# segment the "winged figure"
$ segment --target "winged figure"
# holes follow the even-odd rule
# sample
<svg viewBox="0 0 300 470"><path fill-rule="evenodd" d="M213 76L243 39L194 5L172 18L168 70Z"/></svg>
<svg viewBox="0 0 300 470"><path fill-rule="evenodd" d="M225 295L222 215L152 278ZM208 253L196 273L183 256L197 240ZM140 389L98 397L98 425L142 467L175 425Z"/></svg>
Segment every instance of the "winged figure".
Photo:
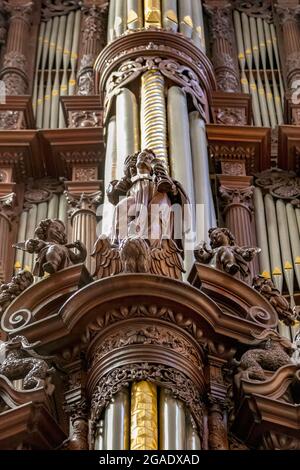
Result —
<svg viewBox="0 0 300 470"><path fill-rule="evenodd" d="M210 245L210 249L205 242L200 243L195 249L194 253L196 261L205 264L210 264L211 266L224 271L232 275L239 273L245 281L250 275L250 271L248 263L252 261L257 254L261 251L259 248L243 247L237 246L234 235L226 228L213 228L209 230Z"/></svg>
<svg viewBox="0 0 300 470"><path fill-rule="evenodd" d="M101 235L96 242L92 256L96 259L96 266L94 275L100 278L116 275L122 272L141 273L150 273L180 279L184 271L183 262L184 215L184 211L180 211L180 216L173 211L174 206L183 208L189 201L181 185L169 176L163 164L150 149L144 151L126 158L124 166L124 176L121 180L110 183L107 192L109 200L115 207L110 237ZM178 223L182 229L182 236L178 236Z"/></svg>

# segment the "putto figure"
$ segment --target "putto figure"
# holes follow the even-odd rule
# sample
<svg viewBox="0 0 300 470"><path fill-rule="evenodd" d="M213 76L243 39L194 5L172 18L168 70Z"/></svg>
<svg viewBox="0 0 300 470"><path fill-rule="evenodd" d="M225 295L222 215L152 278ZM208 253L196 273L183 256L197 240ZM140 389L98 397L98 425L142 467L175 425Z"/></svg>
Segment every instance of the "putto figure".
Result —
<svg viewBox="0 0 300 470"><path fill-rule="evenodd" d="M229 274L234 275L239 273L244 281L250 276L250 270L248 265L261 250L259 248L243 247L236 246L235 237L227 228L212 228L209 231L211 249L208 248L206 242L201 242L196 248L194 252L195 258L199 263L208 264Z"/></svg>
<svg viewBox="0 0 300 470"><path fill-rule="evenodd" d="M96 260L96 267L95 274L99 279L123 272L142 273L151 273L181 279L183 268L182 248L185 228L184 219L184 209L189 207L189 200L180 184L169 176L164 166L151 150L146 150L126 158L124 166L124 177L120 180L112 182L109 186L107 192L109 200L115 207L111 233L111 237L101 235L95 245L93 256Z"/></svg>
<svg viewBox="0 0 300 470"><path fill-rule="evenodd" d="M17 297L26 289L32 284L34 279L32 274L28 271L21 271L14 276L9 283L0 284L0 317L16 297Z"/></svg>
<svg viewBox="0 0 300 470"><path fill-rule="evenodd" d="M294 326L296 322L300 320L299 315L295 308L293 309L291 308L289 303L286 298L282 296L280 292L274 285L271 279L267 279L261 276L258 276L253 279L253 287L262 295L269 301L276 311L280 320L281 320L288 326Z"/></svg>
<svg viewBox="0 0 300 470"><path fill-rule="evenodd" d="M46 219L40 222L40 223L35 231L36 238L27 240L27 241L16 244L15 247L24 251L37 254L36 262L34 267L33 274L34 276L43 277L45 273L52 274L65 268L85 261L87 254L85 246L79 241L77 241L71 244L67 244L67 237L65 231L65 226L63 222L57 219ZM76 254L70 250L75 249L79 250L79 254Z"/></svg>

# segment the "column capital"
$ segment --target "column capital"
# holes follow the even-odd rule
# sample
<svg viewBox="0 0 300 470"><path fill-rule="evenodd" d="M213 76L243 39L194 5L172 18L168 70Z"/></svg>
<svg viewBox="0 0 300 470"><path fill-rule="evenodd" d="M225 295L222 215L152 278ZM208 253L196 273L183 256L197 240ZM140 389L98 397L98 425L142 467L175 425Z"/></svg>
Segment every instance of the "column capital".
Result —
<svg viewBox="0 0 300 470"><path fill-rule="evenodd" d="M300 5L291 6L277 5L275 6L279 21L281 25L285 25L286 23L291 22L297 23L299 21L300 13Z"/></svg>
<svg viewBox="0 0 300 470"><path fill-rule="evenodd" d="M10 0L9 2L5 2L5 9L10 15L10 21L17 20L15 19L20 19L24 21L29 25L30 25L31 21L31 16L33 11L33 7L34 5L32 1L24 0Z"/></svg>

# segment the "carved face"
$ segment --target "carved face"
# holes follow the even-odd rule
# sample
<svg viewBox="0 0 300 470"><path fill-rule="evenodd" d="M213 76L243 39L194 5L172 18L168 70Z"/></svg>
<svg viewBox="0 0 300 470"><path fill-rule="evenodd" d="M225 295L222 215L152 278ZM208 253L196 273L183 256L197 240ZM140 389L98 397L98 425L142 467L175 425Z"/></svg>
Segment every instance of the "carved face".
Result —
<svg viewBox="0 0 300 470"><path fill-rule="evenodd" d="M215 248L223 246L228 246L231 244L229 236L222 230L220 229L215 229L211 234L210 239L211 237L211 244L212 248Z"/></svg>
<svg viewBox="0 0 300 470"><path fill-rule="evenodd" d="M53 221L52 221L48 228L47 233L47 241L52 242L59 244L64 245L67 243L67 238L65 232L65 228L64 224L60 221L59 220L55 220Z"/></svg>
<svg viewBox="0 0 300 470"><path fill-rule="evenodd" d="M152 163L154 159L154 157L151 153L144 151L145 152L141 152L138 156L137 163L137 165L136 165L139 170L143 172L151 173L152 169Z"/></svg>

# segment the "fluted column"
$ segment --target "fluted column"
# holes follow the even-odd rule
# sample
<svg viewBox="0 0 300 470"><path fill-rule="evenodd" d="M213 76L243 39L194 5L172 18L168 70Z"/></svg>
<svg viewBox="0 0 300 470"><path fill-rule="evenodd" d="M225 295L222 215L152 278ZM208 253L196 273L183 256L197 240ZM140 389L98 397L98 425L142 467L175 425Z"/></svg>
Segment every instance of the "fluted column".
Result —
<svg viewBox="0 0 300 470"><path fill-rule="evenodd" d="M237 245L242 246L253 246L254 237L252 220L253 210L253 197L254 187L251 186L252 178L247 176L242 176L236 177L223 175L219 177L219 180L221 185L219 190L223 202L225 222L226 226L230 229L235 236ZM258 271L256 265L252 261L250 268L253 276Z"/></svg>
<svg viewBox="0 0 300 470"><path fill-rule="evenodd" d="M91 255L97 236L97 225L96 214L97 208L102 199L102 194L99 190L100 186L98 179L98 172L97 167L93 166L78 167L73 167L73 182L66 182L66 195L67 201L70 207L69 213L72 230L71 237L73 242L79 240L85 245L87 252L86 266L91 273L93 272L93 260L90 255Z"/></svg>
<svg viewBox="0 0 300 470"><path fill-rule="evenodd" d="M227 2L223 4L214 5L212 4L205 4L205 8L209 16L210 24L210 33L212 44L212 61L214 66L218 88L222 91L229 92L240 92L240 83L237 57L234 44L234 29L232 15L232 6Z"/></svg>
<svg viewBox="0 0 300 470"><path fill-rule="evenodd" d="M104 47L106 43L106 31L107 25L108 5L107 5L100 7L93 5L92 7L84 9L84 14L82 24L83 36L82 34L81 55L78 68L77 83L78 88L77 93L79 95L95 95L94 84L94 72L93 67L96 59L99 53Z"/></svg>
<svg viewBox="0 0 300 470"><path fill-rule="evenodd" d="M6 9L10 15L10 19L6 47L6 51L3 62L3 68L0 74L0 78L5 82L6 90L6 95L19 95L26 94L28 86L27 63L26 53L28 48L29 32L33 7L33 2L25 2L21 4L15 0L12 0L5 5Z"/></svg>
<svg viewBox="0 0 300 470"><path fill-rule="evenodd" d="M0 169L0 281L8 281L9 278L13 270L13 261L10 262L12 254L12 241L11 237L12 229L12 224L16 216L16 195L14 192L14 184L10 182L12 170L8 168L6 169Z"/></svg>
<svg viewBox="0 0 300 470"><path fill-rule="evenodd" d="M282 34L284 49L284 56L287 82L289 90L293 89L296 80L300 80L300 25L299 21L300 13L300 5L291 6L287 6L283 4L279 4L276 9L282 28Z"/></svg>

